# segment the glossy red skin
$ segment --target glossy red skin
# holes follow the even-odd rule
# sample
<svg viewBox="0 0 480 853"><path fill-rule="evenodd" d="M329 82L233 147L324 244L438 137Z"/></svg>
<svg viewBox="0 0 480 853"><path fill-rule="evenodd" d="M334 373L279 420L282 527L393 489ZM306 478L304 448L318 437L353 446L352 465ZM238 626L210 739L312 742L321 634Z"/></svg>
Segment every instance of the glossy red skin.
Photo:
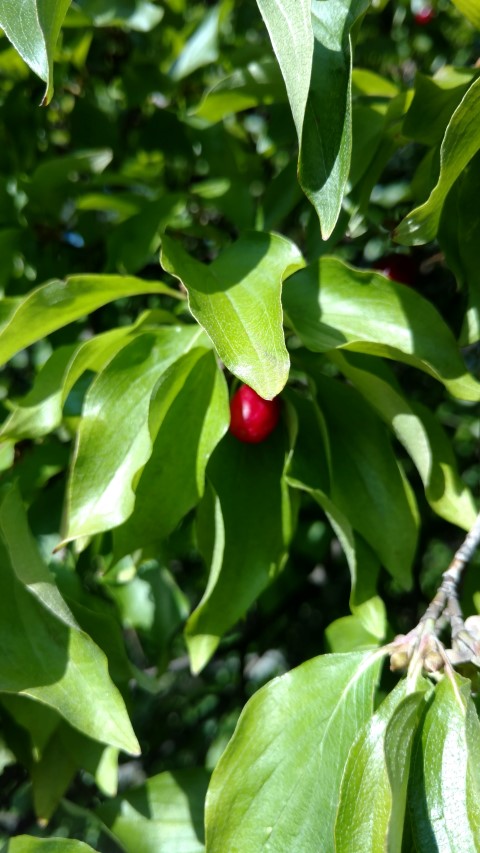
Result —
<svg viewBox="0 0 480 853"><path fill-rule="evenodd" d="M240 441L248 443L259 443L265 440L273 431L278 423L280 415L280 401L278 397L271 400L265 400L247 385L242 385L233 396L230 403L231 420L229 430Z"/></svg>
<svg viewBox="0 0 480 853"><path fill-rule="evenodd" d="M431 23L435 16L435 12L433 8L427 6L415 14L414 15L414 19L417 25L425 26Z"/></svg>
<svg viewBox="0 0 480 853"><path fill-rule="evenodd" d="M417 266L414 260L410 256L401 254L391 254L379 259L374 263L373 267L384 274L391 280L411 286L415 286L417 278Z"/></svg>

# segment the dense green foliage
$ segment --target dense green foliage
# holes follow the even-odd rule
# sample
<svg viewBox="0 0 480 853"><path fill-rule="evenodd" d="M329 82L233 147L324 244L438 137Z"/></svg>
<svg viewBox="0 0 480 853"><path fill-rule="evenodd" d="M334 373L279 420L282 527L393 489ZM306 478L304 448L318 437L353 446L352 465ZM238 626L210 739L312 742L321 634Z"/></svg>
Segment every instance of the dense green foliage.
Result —
<svg viewBox="0 0 480 853"><path fill-rule="evenodd" d="M441 646L414 657L405 678L384 666L393 638L414 629L480 507L480 51L478 0L438 0L427 17L421 0L0 0L0 832L8 853L358 853L358 851L480 850L480 727L476 707L478 648L469 648L455 674ZM229 401L241 382L269 400L281 395L281 420L269 437L255 445L229 433ZM459 598L465 617L480 612L475 557ZM414 280L400 282L382 273L386 256L408 257ZM428 677L428 656L441 651L439 671Z"/></svg>

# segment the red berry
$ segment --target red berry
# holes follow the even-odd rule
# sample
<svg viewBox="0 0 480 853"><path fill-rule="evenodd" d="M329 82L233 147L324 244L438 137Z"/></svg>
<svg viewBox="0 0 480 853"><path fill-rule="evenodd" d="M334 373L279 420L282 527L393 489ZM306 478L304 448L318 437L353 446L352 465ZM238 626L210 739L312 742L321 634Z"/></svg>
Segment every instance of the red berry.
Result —
<svg viewBox="0 0 480 853"><path fill-rule="evenodd" d="M416 24L421 26L425 26L431 23L435 16L435 12L433 8L429 6L425 6L418 12L414 14L414 20Z"/></svg>
<svg viewBox="0 0 480 853"><path fill-rule="evenodd" d="M408 285L413 286L416 284L417 274L417 266L414 260L410 256L402 254L391 254L377 260L372 266L381 272L391 280Z"/></svg>
<svg viewBox="0 0 480 853"><path fill-rule="evenodd" d="M242 385L234 395L230 403L231 420L229 429L232 434L242 442L253 443L258 443L267 438L277 425L280 415L280 402L278 397L271 400L266 400L259 396L253 389L246 385Z"/></svg>

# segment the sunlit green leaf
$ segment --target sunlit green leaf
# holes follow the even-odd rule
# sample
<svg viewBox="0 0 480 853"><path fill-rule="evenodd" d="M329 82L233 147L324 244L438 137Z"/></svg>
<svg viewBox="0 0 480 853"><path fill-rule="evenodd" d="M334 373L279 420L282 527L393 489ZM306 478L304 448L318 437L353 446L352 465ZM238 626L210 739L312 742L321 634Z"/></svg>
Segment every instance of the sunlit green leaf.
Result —
<svg viewBox="0 0 480 853"><path fill-rule="evenodd" d="M287 238L261 232L247 232L235 243L223 251L215 261L208 266L199 262L186 253L179 243L166 236L163 239L161 261L164 268L182 281L189 293L189 309L211 338L221 359L229 369L264 398L271 399L281 391L288 378L289 360L284 340L280 294L283 278L304 264L299 251Z"/></svg>
<svg viewBox="0 0 480 853"><path fill-rule="evenodd" d="M420 368L441 381L452 394L462 399L480 401L480 384L467 373L450 330L434 307L411 288L390 281L383 275L373 272L357 270L334 258L325 257L294 274L287 281L283 290L283 301L287 319L306 347L316 352L324 352L339 348L349 349L395 359Z"/></svg>
<svg viewBox="0 0 480 853"><path fill-rule="evenodd" d="M45 105L49 102L53 93L53 57L56 43L64 17L70 4L70 0L25 0L19 5L13 0L4 0L0 7L0 26L21 56L30 67L46 84L44 100Z"/></svg>
<svg viewBox="0 0 480 853"><path fill-rule="evenodd" d="M137 754L139 750L122 698L109 678L104 654L77 625L39 556L28 528L20 497L14 488L4 492L0 505L0 549L2 553L1 631L4 654L0 680L0 692L23 694L53 708L74 727L95 740L117 747L127 752Z"/></svg>
<svg viewBox="0 0 480 853"><path fill-rule="evenodd" d="M213 450L228 428L229 418L228 391L223 375L218 369L213 352L196 348L161 378L152 398L149 417L149 430L153 448L151 456L143 469L135 489L135 507L132 515L115 533L116 550L119 555L159 541L167 536L186 513L197 504L204 491L206 465Z"/></svg>
<svg viewBox="0 0 480 853"><path fill-rule="evenodd" d="M434 239L438 230L442 208L448 192L472 158L480 148L480 79L477 79L469 88L453 115L447 127L440 151L440 174L437 183L426 202L411 212L400 224L396 230L395 237L399 242L408 245L419 245Z"/></svg>
<svg viewBox="0 0 480 853"><path fill-rule="evenodd" d="M480 8L475 0L451 0L454 4L463 15L480 31Z"/></svg>
<svg viewBox="0 0 480 853"><path fill-rule="evenodd" d="M409 805L412 816L412 827L416 848L420 850L436 850L454 853L459 850L474 851L480 847L480 724L471 696L471 683L457 674L444 678L436 688L433 701L426 715L412 758L412 777L409 792Z"/></svg>
<svg viewBox="0 0 480 853"><path fill-rule="evenodd" d="M0 327L0 364L4 363L17 352L58 329L110 302L123 297L147 293L168 294L171 290L164 284L135 278L110 275L81 275L70 277L64 281L56 280L36 288L22 300L5 300L6 311Z"/></svg>
<svg viewBox="0 0 480 853"><path fill-rule="evenodd" d="M150 778L143 785L107 802L98 809L98 813L102 820L119 840L126 853L192 853L202 853L205 849L204 842L203 813L205 797L209 776L203 769L184 769L169 773L165 772Z"/></svg>
<svg viewBox="0 0 480 853"><path fill-rule="evenodd" d="M419 716L428 686L427 682L418 682L418 692L407 694L407 681L402 681L386 698L377 711L360 732L349 753L342 780L335 830L336 849L349 853L357 853L362 850L380 853L388 849L389 853L399 853L402 849L402 839L411 751Z"/></svg>
<svg viewBox="0 0 480 853"><path fill-rule="evenodd" d="M424 484L427 500L438 515L468 531L474 523L477 513L472 494L459 475L453 450L441 425L427 408L417 403L409 403L389 367L382 361L365 355L336 351L332 358L346 376L376 410L408 452L415 464Z"/></svg>
<svg viewBox="0 0 480 853"><path fill-rule="evenodd" d="M133 478L150 457L152 450L148 421L152 393L159 378L179 357L202 342L203 331L196 326L172 326L139 336L125 346L95 379L86 395L69 485L66 510L65 541L119 526L131 514L134 504Z"/></svg>
<svg viewBox="0 0 480 853"><path fill-rule="evenodd" d="M373 693L378 673L378 662L362 652L343 655L327 655L315 658L273 681L257 692L244 708L234 735L213 773L206 801L206 825L207 849L212 853L223 853L227 850L285 850L311 853L334 850L333 830L343 769L353 740L373 711Z"/></svg>
<svg viewBox="0 0 480 853"><path fill-rule="evenodd" d="M338 218L350 166L351 144L351 45L350 32L357 19L367 10L371 0L315 0L310 4L293 0L280 4L272 0L257 0L271 39L285 82L299 141L299 177L302 187L318 213L323 239L331 235Z"/></svg>

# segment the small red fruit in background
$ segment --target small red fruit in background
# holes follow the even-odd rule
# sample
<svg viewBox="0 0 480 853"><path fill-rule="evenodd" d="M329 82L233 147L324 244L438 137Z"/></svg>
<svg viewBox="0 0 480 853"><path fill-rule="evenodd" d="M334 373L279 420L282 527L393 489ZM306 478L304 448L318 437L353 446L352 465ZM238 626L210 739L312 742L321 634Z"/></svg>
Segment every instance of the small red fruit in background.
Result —
<svg viewBox="0 0 480 853"><path fill-rule="evenodd" d="M425 26L431 23L435 16L435 12L433 8L429 6L424 6L421 10L414 14L414 20L417 25L421 26Z"/></svg>
<svg viewBox="0 0 480 853"><path fill-rule="evenodd" d="M251 443L259 443L268 437L276 427L280 416L280 399L266 400L259 396L253 389L246 385L242 385L233 396L230 403L231 420L229 429L232 434L242 442Z"/></svg>
<svg viewBox="0 0 480 853"><path fill-rule="evenodd" d="M417 264L410 256L402 254L391 254L377 260L373 265L373 268L381 272L391 280L411 286L415 286L417 278Z"/></svg>

